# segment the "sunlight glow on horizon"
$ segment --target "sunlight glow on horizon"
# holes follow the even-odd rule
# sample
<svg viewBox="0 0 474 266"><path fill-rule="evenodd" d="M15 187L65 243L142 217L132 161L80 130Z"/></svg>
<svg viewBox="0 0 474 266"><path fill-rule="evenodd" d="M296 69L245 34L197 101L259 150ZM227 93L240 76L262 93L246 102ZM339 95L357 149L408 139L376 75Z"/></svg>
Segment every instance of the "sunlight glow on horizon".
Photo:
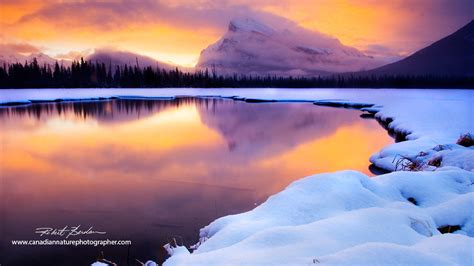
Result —
<svg viewBox="0 0 474 266"><path fill-rule="evenodd" d="M0 40L3 45L14 44L28 44L53 57L59 56L64 59L74 59L70 56L103 47L110 47L147 56L160 61L190 67L197 63L200 52L208 46L218 40L227 29L228 21L233 17L245 15L253 16L258 19L266 17L277 17L291 21L304 28L328 34L339 39L343 44L351 46L368 53L385 56L405 56L452 32L470 20L473 16L469 12L472 5L468 0L450 1L413 0L409 1L396 0L388 2L365 0L319 0L281 1L274 3L262 0L233 0L225 3L205 0L199 2L187 0L177 1L102 2L88 1L44 1L21 0L1 2L0 7Z"/></svg>

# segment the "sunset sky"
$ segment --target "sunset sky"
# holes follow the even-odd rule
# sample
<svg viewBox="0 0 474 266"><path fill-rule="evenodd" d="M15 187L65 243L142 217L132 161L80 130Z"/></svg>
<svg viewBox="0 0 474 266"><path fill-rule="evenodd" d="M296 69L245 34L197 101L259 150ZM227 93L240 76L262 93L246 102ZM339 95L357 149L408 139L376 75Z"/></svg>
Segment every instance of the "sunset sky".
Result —
<svg viewBox="0 0 474 266"><path fill-rule="evenodd" d="M355 47L369 54L390 57L405 56L458 29L473 19L474 1L470 0L392 0L388 1L366 0L218 0L176 0L104 1L0 0L0 36L2 50L10 50L22 53L42 52L55 57L70 59L89 54L96 48L109 48L129 51L149 56L162 61L188 66L193 66L197 61L200 51L217 40L226 31L229 20L234 17L252 17L262 21L289 20L305 28L331 35L339 39L343 44Z"/></svg>

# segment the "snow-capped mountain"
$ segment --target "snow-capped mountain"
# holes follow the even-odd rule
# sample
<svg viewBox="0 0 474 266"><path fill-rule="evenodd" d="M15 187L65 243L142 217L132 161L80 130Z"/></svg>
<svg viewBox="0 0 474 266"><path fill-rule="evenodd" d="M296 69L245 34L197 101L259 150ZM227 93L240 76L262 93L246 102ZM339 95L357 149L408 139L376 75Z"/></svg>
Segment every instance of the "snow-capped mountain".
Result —
<svg viewBox="0 0 474 266"><path fill-rule="evenodd" d="M136 66L138 64L141 68L150 66L154 68L157 67L168 70L176 68L178 66L158 61L149 57L131 52L105 49L96 49L92 54L85 56L85 60L92 62L104 63L107 65L111 64L114 69L117 66L125 66L123 65ZM47 65L53 66L56 62L65 66L70 66L73 60L66 60L54 58L44 53L32 53L29 55L25 55L14 51L6 50L0 52L0 64L26 63L24 62L32 63L35 57L40 66ZM189 69L182 67L178 67L183 71L188 71Z"/></svg>
<svg viewBox="0 0 474 266"><path fill-rule="evenodd" d="M368 56L354 48L343 45L336 38L316 32L307 30L293 24L289 24L279 28L270 26L251 18L239 18L230 21L228 30L222 38L202 51L196 68L202 69L207 68L211 70L215 69L220 74L230 74L237 73L241 74L272 75L302 75L307 76L341 72L367 70L380 66L384 63Z"/></svg>
<svg viewBox="0 0 474 266"><path fill-rule="evenodd" d="M24 63L25 61L26 56L16 53L9 53L5 51L3 51L0 55L0 64L4 65L2 64L6 63L7 64L14 63Z"/></svg>
<svg viewBox="0 0 474 266"><path fill-rule="evenodd" d="M58 61L58 63L67 65L71 63L63 60L57 60L43 53L33 53L29 55L24 55L19 53L13 52L8 52L4 51L4 52L0 54L0 64L4 64L22 63L22 64L26 62L31 63L32 63L35 58L40 66L47 65L53 65Z"/></svg>
<svg viewBox="0 0 474 266"><path fill-rule="evenodd" d="M94 62L104 63L107 65L111 64L113 67L118 66L122 66L126 65L131 66L135 66L137 65L142 68L145 67L157 67L168 70L177 67L174 65L161 62L149 57L130 52L125 51L121 51L102 49L96 49L94 53L86 57L87 61Z"/></svg>

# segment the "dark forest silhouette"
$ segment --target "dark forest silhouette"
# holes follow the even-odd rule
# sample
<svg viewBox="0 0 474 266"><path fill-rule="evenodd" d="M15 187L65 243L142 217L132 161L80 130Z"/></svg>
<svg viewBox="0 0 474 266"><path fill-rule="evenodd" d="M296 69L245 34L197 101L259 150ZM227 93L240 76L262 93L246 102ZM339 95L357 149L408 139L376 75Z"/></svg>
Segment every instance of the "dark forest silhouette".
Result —
<svg viewBox="0 0 474 266"><path fill-rule="evenodd" d="M65 67L56 62L54 66L46 65L40 66L35 58L31 63L17 63L0 66L0 88L119 88L152 88L175 87L224 88L272 87L277 88L474 88L474 77L464 76L402 76L398 75L366 76L355 73L329 76L311 77L281 77L275 76L221 75L211 70L197 71L193 73L180 71L178 68L170 70L149 67L141 68L137 65L112 66L97 62L89 62L83 59L72 62L71 66Z"/></svg>

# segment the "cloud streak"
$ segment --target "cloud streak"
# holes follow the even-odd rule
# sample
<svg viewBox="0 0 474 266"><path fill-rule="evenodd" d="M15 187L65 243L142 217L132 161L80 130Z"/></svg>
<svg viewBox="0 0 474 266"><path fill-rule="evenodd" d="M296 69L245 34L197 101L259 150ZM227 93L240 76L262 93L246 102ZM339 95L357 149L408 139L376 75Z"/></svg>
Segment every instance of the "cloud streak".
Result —
<svg viewBox="0 0 474 266"><path fill-rule="evenodd" d="M30 43L35 46L48 47L47 51L51 54L66 54L70 51L78 51L111 45L118 48L147 55L160 60L189 64L197 61L200 51L218 39L225 31L229 20L235 17L253 17L268 24L276 24L293 23L313 31L318 31L336 37L344 44L366 51L371 51L391 57L406 55L454 31L472 19L473 4L471 0L401 0L385 1L363 0L301 0L295 1L283 0L279 1L259 0L202 0L196 1L186 0L76 1L59 1L3 0L0 26L4 29L0 36L3 43ZM378 49L373 49L376 45L387 47L386 53Z"/></svg>
<svg viewBox="0 0 474 266"><path fill-rule="evenodd" d="M170 6L160 1L145 0L141 1L123 1L101 2L90 1L78 2L55 3L44 7L31 14L24 15L16 24L22 24L31 22L36 20L40 20L61 27L92 27L103 30L114 30L126 27L131 24L142 24L157 23L165 25L169 25L180 28L219 28L228 22L229 17L245 15L256 16L260 16L263 12L255 11L246 6L240 5L205 5L200 7L184 4Z"/></svg>
<svg viewBox="0 0 474 266"><path fill-rule="evenodd" d="M27 53L25 54L37 53L41 51L40 48L37 47L33 45L26 43L8 43L4 44L0 44L0 49L3 51L7 51L17 53Z"/></svg>

